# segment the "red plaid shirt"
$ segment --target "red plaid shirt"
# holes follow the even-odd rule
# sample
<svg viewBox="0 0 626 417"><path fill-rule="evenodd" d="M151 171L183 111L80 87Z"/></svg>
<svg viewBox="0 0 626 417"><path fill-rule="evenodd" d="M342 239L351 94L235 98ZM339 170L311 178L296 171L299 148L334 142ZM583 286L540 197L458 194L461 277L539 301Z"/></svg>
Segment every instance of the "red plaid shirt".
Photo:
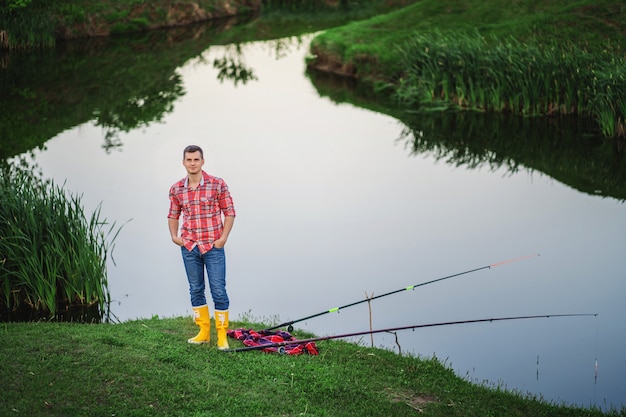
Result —
<svg viewBox="0 0 626 417"><path fill-rule="evenodd" d="M192 250L196 244L202 254L211 250L214 241L221 236L223 229L222 215L235 217L235 211L232 199L226 183L220 178L212 176L202 170L202 178L199 186L194 190L188 188L188 177L183 178L172 186L169 192L170 206L168 218L173 219L179 219L181 212L183 216L183 221L181 229L181 237L187 250Z"/></svg>

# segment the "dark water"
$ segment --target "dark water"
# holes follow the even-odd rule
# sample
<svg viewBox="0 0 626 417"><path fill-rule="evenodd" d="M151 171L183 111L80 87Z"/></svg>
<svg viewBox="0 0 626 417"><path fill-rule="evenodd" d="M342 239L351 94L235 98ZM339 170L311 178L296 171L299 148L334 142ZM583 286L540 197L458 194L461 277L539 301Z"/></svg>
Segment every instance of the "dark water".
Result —
<svg viewBox="0 0 626 417"><path fill-rule="evenodd" d="M305 58L309 36L236 44L189 44L176 50L177 61L144 51L120 55L121 62L143 53L151 59L131 67L131 83L120 88L110 79L123 65L97 69L99 51L77 74L63 95L55 97L66 109L36 120L37 131L16 123L3 135L27 134L33 144L46 143L31 156L45 174L82 196L89 211L102 202L102 215L123 225L109 267L112 311L119 320L190 315L190 306L180 253L170 241L166 223L169 185L184 175L180 151L191 142L204 146L207 171L227 180L239 212L227 249L231 315L277 322L291 320L404 287L523 256L540 254L375 300L371 305L374 329L440 322L524 315L598 313L598 317L552 318L436 327L374 336L374 345L427 357L434 355L472 381L533 394L551 401L608 408L626 405L626 324L624 320L626 223L620 154L613 145L595 139L591 128L569 124L550 126L507 121L463 121L461 116L389 116L369 101L357 106L341 89L305 75ZM296 324L320 336L368 330L370 317L367 303ZM160 77L140 77L143 66L159 66ZM45 88L22 88L21 93L42 94ZM355 340L369 346L369 336Z"/></svg>

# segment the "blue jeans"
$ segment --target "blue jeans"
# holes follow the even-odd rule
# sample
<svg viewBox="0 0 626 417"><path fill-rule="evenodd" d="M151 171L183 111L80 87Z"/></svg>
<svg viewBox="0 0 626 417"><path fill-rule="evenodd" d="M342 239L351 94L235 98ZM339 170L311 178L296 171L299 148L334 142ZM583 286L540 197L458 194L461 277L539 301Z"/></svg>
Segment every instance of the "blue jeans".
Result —
<svg viewBox="0 0 626 417"><path fill-rule="evenodd" d="M214 248L202 255L197 246L190 251L183 246L181 248L182 256L189 284L189 288L192 306L197 307L207 304L205 294L205 288L204 269L206 268L209 286L215 309L224 311L229 309L229 299L226 290L226 268L224 248Z"/></svg>

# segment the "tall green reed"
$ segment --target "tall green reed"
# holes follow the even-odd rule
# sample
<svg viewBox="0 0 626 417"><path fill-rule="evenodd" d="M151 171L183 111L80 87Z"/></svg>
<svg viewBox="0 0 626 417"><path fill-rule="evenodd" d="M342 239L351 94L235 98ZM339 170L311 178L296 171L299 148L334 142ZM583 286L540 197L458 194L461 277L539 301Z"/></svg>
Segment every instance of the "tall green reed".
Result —
<svg viewBox="0 0 626 417"><path fill-rule="evenodd" d="M102 219L100 206L89 216L83 209L80 196L68 195L63 187L42 179L29 166L22 162L22 164L3 165L0 169L0 274L4 283L0 288L0 306L9 311L21 308L46 314L53 319L61 310L76 307L96 307L100 319L107 315L110 301L107 277L107 258L111 251L113 243L121 228Z"/></svg>
<svg viewBox="0 0 626 417"><path fill-rule="evenodd" d="M24 9L16 10L0 10L0 49L11 49L54 46L56 40L55 29L56 23L52 13L45 9L34 9L33 6L29 6L25 13Z"/></svg>
<svg viewBox="0 0 626 417"><path fill-rule="evenodd" d="M595 118L605 136L624 135L624 122L626 114L626 59L608 51L589 51L572 44L543 43L536 39L523 42L513 39L485 38L477 32L459 32L443 33L435 31L431 33L418 33L399 48L405 71L396 88L396 97L402 105L423 110L433 107L441 108L443 102L448 107L500 112L508 112L529 116L572 114Z"/></svg>

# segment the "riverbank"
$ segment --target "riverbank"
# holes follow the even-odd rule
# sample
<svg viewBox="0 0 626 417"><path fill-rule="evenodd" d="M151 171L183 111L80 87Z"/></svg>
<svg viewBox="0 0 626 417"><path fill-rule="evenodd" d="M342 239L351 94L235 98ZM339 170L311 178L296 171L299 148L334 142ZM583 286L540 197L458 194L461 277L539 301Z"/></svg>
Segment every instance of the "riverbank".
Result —
<svg viewBox="0 0 626 417"><path fill-rule="evenodd" d="M351 77L371 86L375 94L392 96L398 106L411 111L461 109L536 116L574 115L596 119L599 134L607 138L626 139L626 6L615 0L582 0L574 4L534 3L520 2L512 4L504 0L443 2L435 0L397 0L390 3L406 6L394 11L325 31L313 40L308 65L311 70ZM36 7L25 0L26 7L0 13L0 49L53 45L58 39L104 36L182 25L231 16L277 10L287 13L307 13L312 9L333 7L337 10L359 9L377 1L349 4L335 1L293 2L262 0L214 0L168 3L125 0L123 4L87 0L78 5L42 3Z"/></svg>
<svg viewBox="0 0 626 417"><path fill-rule="evenodd" d="M311 43L312 56L308 63L310 69L353 78L370 85L374 91L392 96L399 107L412 111L466 110L517 114L525 116L574 115L597 120L599 134L608 138L626 138L626 126L626 9L623 2L611 0L582 0L574 4L523 2L512 4L504 0L442 2L435 0L423 0L395 12L329 30L317 36Z"/></svg>
<svg viewBox="0 0 626 417"><path fill-rule="evenodd" d="M29 49L35 47L52 47L59 41L80 38L94 38L120 34L141 32L165 28L182 27L209 21L222 21L226 19L258 17L262 13L277 13L289 17L281 26L263 28L265 32L276 33L285 30L292 32L293 21L290 17L303 16L304 22L299 30L304 32L304 27L317 28L321 25L333 25L333 21L345 21L339 15L343 15L350 20L361 20L371 16L372 12L382 14L420 0L361 0L348 2L336 0L201 0L176 2L132 0L113 1L83 0L78 3L24 0L9 0L6 4L0 3L0 49Z"/></svg>
<svg viewBox="0 0 626 417"><path fill-rule="evenodd" d="M0 49L9 49L50 46L61 40L104 36L188 25L211 20L223 19L240 15L259 13L263 0L203 0L172 2L166 1L147 2L140 0L109 1L84 0L78 4L66 2L39 2L35 4L25 1L23 7L17 7L12 10L0 9Z"/></svg>
<svg viewBox="0 0 626 417"><path fill-rule="evenodd" d="M522 1L513 3L505 0L491 0L480 2L469 0L454 1L422 0L399 10L364 21L329 30L315 38L310 49L315 58L310 61L310 67L371 82L388 82L401 78L403 70L401 49L409 41L421 35L436 34L457 34L475 32L487 38L493 44L510 39L526 42L534 39L546 47L556 44L577 46L595 52L612 52L617 56L624 56L626 52L626 8L623 2L615 0L583 0L572 3ZM455 46L452 39L448 39L448 46Z"/></svg>
<svg viewBox="0 0 626 417"><path fill-rule="evenodd" d="M185 340L197 330L190 318L153 318L116 324L80 325L68 323L5 323L1 325L0 350L3 357L11 358L0 370L3 393L0 399L0 409L8 415L51 416L83 416L106 415L135 416L293 416L300 415L323 416L487 416L528 416L581 417L626 416L626 411L603 413L599 410L551 404L497 387L479 386L458 378L451 369L436 359L400 356L390 351L365 347L339 340L318 342L319 356L291 356L256 352L225 353L217 350L214 343L208 346L189 345ZM265 324L251 323L245 319L231 324L231 328L265 328ZM295 330L294 335L299 338L310 337ZM231 347L241 346L240 342L231 340Z"/></svg>

